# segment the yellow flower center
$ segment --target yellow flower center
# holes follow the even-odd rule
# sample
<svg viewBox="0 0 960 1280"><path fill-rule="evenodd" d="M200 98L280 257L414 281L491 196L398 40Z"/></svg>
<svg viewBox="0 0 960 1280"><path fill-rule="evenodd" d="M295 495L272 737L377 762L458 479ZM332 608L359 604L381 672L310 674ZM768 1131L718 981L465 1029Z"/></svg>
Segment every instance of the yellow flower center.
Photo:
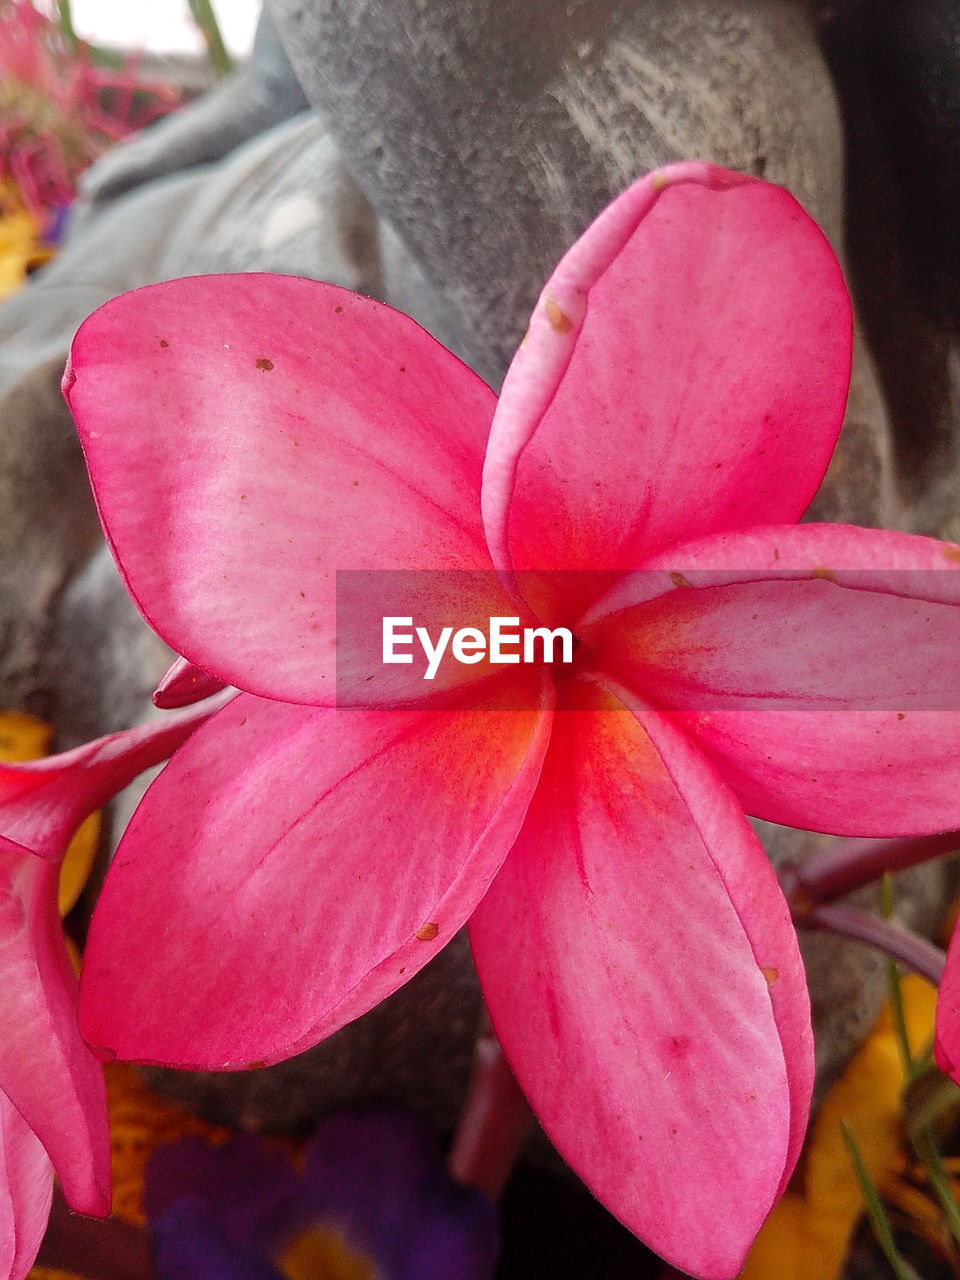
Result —
<svg viewBox="0 0 960 1280"><path fill-rule="evenodd" d="M375 1268L368 1258L351 1250L337 1230L326 1225L316 1225L304 1229L285 1247L276 1260L276 1264L287 1280L378 1280Z"/></svg>

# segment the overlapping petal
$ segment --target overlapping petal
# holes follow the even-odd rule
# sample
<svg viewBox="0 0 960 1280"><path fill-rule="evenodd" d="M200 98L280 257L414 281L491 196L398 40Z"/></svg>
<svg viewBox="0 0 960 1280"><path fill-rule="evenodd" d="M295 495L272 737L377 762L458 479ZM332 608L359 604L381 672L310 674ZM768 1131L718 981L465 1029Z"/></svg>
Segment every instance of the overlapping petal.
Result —
<svg viewBox="0 0 960 1280"><path fill-rule="evenodd" d="M664 547L720 530L798 518L813 497L835 444L845 403L851 351L851 309L837 262L818 228L784 190L702 164L684 164L661 169L629 189L601 215L564 257L540 297L526 338L508 372L494 419L484 471L483 508L488 540L498 568L631 569Z"/></svg>
<svg viewBox="0 0 960 1280"><path fill-rule="evenodd" d="M0 1274L11 1280L23 1280L33 1263L45 1233L53 1191L53 1174L49 1159L37 1137L10 1102L0 1092Z"/></svg>
<svg viewBox="0 0 960 1280"><path fill-rule="evenodd" d="M538 778L550 722L547 687L540 695L543 710L391 711L308 709L240 696L193 738L159 776L128 827L92 922L81 985L80 1024L89 1043L124 1058L214 1068L277 1060L308 1046L371 1007L410 978L453 936L482 897L513 842ZM504 706L517 706L513 680L504 680ZM540 676L519 705L535 706Z"/></svg>
<svg viewBox="0 0 960 1280"><path fill-rule="evenodd" d="M318 1203L326 1203L331 1220L339 1223L354 1247L365 1247L377 1262L378 1272L393 1280L414 1280L433 1275L449 1280L487 1280L493 1274L497 1251L497 1215L493 1204L478 1190L453 1183L446 1169L439 1139L421 1116L373 1108L365 1112L334 1114L321 1121L305 1153L304 1179ZM404 1232L396 1232L397 1222L408 1224Z"/></svg>
<svg viewBox="0 0 960 1280"><path fill-rule="evenodd" d="M59 860L65 852L70 838L82 820L129 784L138 774L168 758L221 704L214 702L169 715L144 725L97 739L76 748L50 757L14 764L0 764L0 852L11 854L33 853L45 859Z"/></svg>
<svg viewBox="0 0 960 1280"><path fill-rule="evenodd" d="M70 1205L81 1212L104 1216L110 1209L110 1153L103 1071L80 1037L76 1019L76 979L66 948L57 908L57 866L53 862L0 849L0 1000L4 1038L0 1059L0 1088L49 1153Z"/></svg>
<svg viewBox="0 0 960 1280"><path fill-rule="evenodd" d="M540 786L514 851L470 923L471 941L491 1016L510 1063L552 1141L604 1203L651 1246L681 1268L705 1277L731 1277L798 1155L812 1083L812 1049L803 972L787 909L762 849L733 798L699 754L661 716L638 710L644 721L608 695L596 694L575 710L559 710Z"/></svg>
<svg viewBox="0 0 960 1280"><path fill-rule="evenodd" d="M715 760L749 812L772 821L848 835L908 835L942 830L960 825L960 792L956 786L960 735L960 548L922 537L833 525L800 525L721 535L672 550L622 582L589 613L581 632L601 665L676 717Z"/></svg>
<svg viewBox="0 0 960 1280"><path fill-rule="evenodd" d="M479 489L485 439L494 405L493 391L410 319L367 298L311 280L267 275L235 275L169 281L116 298L87 320L76 337L64 386L84 447L99 509L128 587L149 621L177 652L222 681L271 698L328 705L334 702L336 570L489 569L479 514L463 497ZM131 413L147 421L131 430Z"/></svg>
<svg viewBox="0 0 960 1280"><path fill-rule="evenodd" d="M153 695L154 705L162 709L174 709L190 705L214 695L224 687L224 683L183 658L177 658L163 675Z"/></svg>

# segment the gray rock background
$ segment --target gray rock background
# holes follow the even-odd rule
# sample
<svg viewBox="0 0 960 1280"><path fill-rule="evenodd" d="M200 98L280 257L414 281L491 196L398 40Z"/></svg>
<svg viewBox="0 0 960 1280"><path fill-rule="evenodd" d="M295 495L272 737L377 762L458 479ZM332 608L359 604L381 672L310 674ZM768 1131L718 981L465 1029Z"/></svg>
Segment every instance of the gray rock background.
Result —
<svg viewBox="0 0 960 1280"><path fill-rule="evenodd" d="M899 173L876 76L861 56L872 27L863 5L834 5L828 14L784 0L460 0L273 0L261 25L252 62L193 106L112 153L90 172L65 250L0 310L0 703L52 719L62 746L150 715L149 694L170 656L134 613L101 545L71 424L56 388L71 336L82 318L108 297L146 282L195 273L256 269L310 275L371 294L412 314L497 386L541 284L559 255L609 199L642 172L675 158L704 158L787 185L821 223L842 256L849 238L851 271L871 345L859 337L847 422L813 516L958 535L957 349L949 315L928 307L896 208ZM479 1002L465 946L457 944L393 999L311 1052L279 1067L227 1077L170 1077L166 1085L217 1118L273 1128L303 1126L316 1111L364 1096L423 1104L449 1126L462 1094ZM819 937L804 940L814 1002L821 1087L834 1076L872 1021L883 992L880 958L848 944ZM944 865L903 877L900 912L918 927L930 927L954 885ZM765 827L764 838L776 863L800 856L821 838Z"/></svg>

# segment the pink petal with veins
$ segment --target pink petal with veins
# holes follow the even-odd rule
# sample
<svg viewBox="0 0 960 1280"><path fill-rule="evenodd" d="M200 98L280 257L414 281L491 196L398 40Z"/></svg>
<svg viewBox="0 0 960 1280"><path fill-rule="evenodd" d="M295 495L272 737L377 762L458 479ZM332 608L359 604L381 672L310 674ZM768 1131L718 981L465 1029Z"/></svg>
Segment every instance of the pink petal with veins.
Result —
<svg viewBox="0 0 960 1280"><path fill-rule="evenodd" d="M46 1230L53 1190L53 1171L42 1145L11 1103L0 1092L0 1274L8 1280L24 1280L34 1261Z"/></svg>
<svg viewBox="0 0 960 1280"><path fill-rule="evenodd" d="M542 710L392 711L309 709L240 696L183 749L154 783L127 829L93 917L81 985L80 1021L87 1042L122 1058L216 1069L281 1059L309 1046L367 1010L411 978L461 927L487 888L516 836L538 777L551 721L546 690ZM535 705L539 676L527 677L526 706ZM515 705L515 681L504 679L505 706Z"/></svg>
<svg viewBox="0 0 960 1280"><path fill-rule="evenodd" d="M750 1242L797 1160L812 1084L812 1045L804 977L788 910L758 840L713 770L663 718L636 707L637 716L607 693L585 694L586 709L559 710L543 776L517 844L469 925L474 954L493 1022L511 1065L550 1138L597 1196L633 1231L680 1269L714 1280L736 1276Z"/></svg>
<svg viewBox="0 0 960 1280"><path fill-rule="evenodd" d="M75 339L64 387L81 436L104 527L128 586L144 615L178 653L226 683L283 701L330 705L335 701L336 570L489 569L480 518L467 497L479 491L484 446L495 397L485 384L410 319L372 300L315 281L267 274L182 278L139 290L109 302L85 322ZM149 430L131 430L131 407L150 422Z"/></svg>
<svg viewBox="0 0 960 1280"><path fill-rule="evenodd" d="M78 1034L76 1015L77 980L67 953L57 907L58 866L31 855L18 856L0 850L0 999L4 1036L0 1052L0 1089L35 1133L51 1158L69 1204L77 1211L102 1216L110 1212L110 1146L102 1069Z"/></svg>
<svg viewBox="0 0 960 1280"><path fill-rule="evenodd" d="M629 569L674 542L757 523L795 520L808 505L826 468L842 420L850 368L852 312L837 262L819 229L786 191L706 165L684 164L660 170L634 185L608 208L568 252L543 291L526 338L508 372L494 419L484 471L483 508L488 540L498 568Z"/></svg>
<svg viewBox="0 0 960 1280"><path fill-rule="evenodd" d="M166 759L217 709L217 704L168 715L145 725L99 738L67 752L22 764L0 764L0 851L19 852L29 851L45 859L60 860L78 824L144 771Z"/></svg>
<svg viewBox="0 0 960 1280"><path fill-rule="evenodd" d="M676 548L622 581L589 613L580 633L599 664L675 717L713 759L749 813L769 820L848 836L928 834L960 825L960 795L956 783L960 742L960 550L928 538L831 524L747 530Z"/></svg>

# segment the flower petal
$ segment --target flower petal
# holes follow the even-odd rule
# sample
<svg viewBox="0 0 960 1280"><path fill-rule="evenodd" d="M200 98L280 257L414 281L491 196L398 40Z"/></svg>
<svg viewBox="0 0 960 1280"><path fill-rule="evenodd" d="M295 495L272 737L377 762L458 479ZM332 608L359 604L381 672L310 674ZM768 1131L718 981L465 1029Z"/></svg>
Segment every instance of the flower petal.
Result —
<svg viewBox="0 0 960 1280"><path fill-rule="evenodd" d="M264 1256L246 1251L227 1236L217 1221L210 1216L204 1205L187 1198L175 1202L151 1222L151 1233L158 1275L164 1280L284 1280L284 1275Z"/></svg>
<svg viewBox="0 0 960 1280"><path fill-rule="evenodd" d="M110 1211L110 1148L102 1068L80 1038L76 1018L76 979L65 945L57 907L57 865L32 856L16 856L0 850L0 985L4 1039L0 1051L0 1088L46 1148L71 1208L101 1217Z"/></svg>
<svg viewBox="0 0 960 1280"><path fill-rule="evenodd" d="M92 922L81 987L81 1026L89 1043L123 1058L220 1069L278 1060L314 1043L373 1006L415 974L460 928L492 880L518 829L539 773L551 717L544 710L388 711L310 709L239 696L178 754L150 789L124 835ZM505 680L504 702L510 707L515 685Z"/></svg>
<svg viewBox="0 0 960 1280"><path fill-rule="evenodd" d="M942 1071L960 1083L960 930L955 929L947 954L945 967L939 988L936 1013L936 1026L934 1050L937 1064Z"/></svg>
<svg viewBox="0 0 960 1280"><path fill-rule="evenodd" d="M161 709L173 709L194 704L217 693L224 688L224 683L183 658L178 658L171 665L161 679L153 695L154 705Z"/></svg>
<svg viewBox="0 0 960 1280"><path fill-rule="evenodd" d="M53 1193L53 1175L50 1163L43 1146L12 1104L0 1092L0 1273L8 1280L23 1280L32 1266L45 1233Z"/></svg>
<svg viewBox="0 0 960 1280"><path fill-rule="evenodd" d="M282 1258L314 1229L337 1235L351 1255L370 1260L378 1275L398 1280L437 1276L447 1280L487 1280L492 1273L497 1250L496 1212L491 1202L475 1190L455 1184L447 1173L439 1140L424 1117L394 1108L373 1107L333 1113L321 1119L305 1150L303 1179L295 1175L289 1156L250 1134L236 1135L216 1148L189 1138L155 1149L146 1172L145 1206L163 1263L192 1255L194 1268L185 1274L234 1280L247 1275L233 1259ZM203 1265L202 1241L217 1258L221 1268Z"/></svg>
<svg viewBox="0 0 960 1280"><path fill-rule="evenodd" d="M15 764L0 764L0 850L11 854L30 851L45 859L60 860L80 822L147 769L166 760L223 702L169 715L133 729L112 734L51 757Z"/></svg>
<svg viewBox="0 0 960 1280"><path fill-rule="evenodd" d="M511 1065L552 1141L598 1197L633 1231L677 1267L712 1280L732 1276L799 1154L812 1085L812 1042L803 970L787 908L760 844L731 796L699 753L659 715L597 693L577 709L558 711L543 776L518 842L469 926L474 955L493 1023Z"/></svg>
<svg viewBox="0 0 960 1280"><path fill-rule="evenodd" d="M305 1180L317 1209L340 1227L352 1248L374 1258L378 1274L396 1280L413 1280L434 1276L449 1280L490 1280L497 1255L497 1215L493 1204L477 1190L454 1183L445 1167L441 1145L424 1116L386 1107L338 1113L322 1118L305 1151Z"/></svg>
<svg viewBox="0 0 960 1280"><path fill-rule="evenodd" d="M749 530L679 547L622 581L592 610L580 632L596 662L664 709L670 710L713 758L750 813L772 821L847 835L908 835L939 831L960 825L960 795L956 783L960 741L960 548L921 537L830 524Z"/></svg>
<svg viewBox="0 0 960 1280"><path fill-rule="evenodd" d="M473 495L478 494L485 437L494 406L493 392L410 319L378 303L317 281L282 276L238 275L173 280L110 301L85 322L75 340L64 388L79 428L104 526L130 591L149 621L177 652L222 681L281 701L333 703L336 569L481 569L490 567Z"/></svg>
<svg viewBox="0 0 960 1280"><path fill-rule="evenodd" d="M536 306L529 332L507 375L492 426L484 472L483 507L487 538L498 569L628 569L676 541L756 523L794 520L804 511L822 478L841 424L851 360L851 309L838 265L820 230L784 190L707 165L683 164L662 169L634 185L598 218L560 263Z"/></svg>

